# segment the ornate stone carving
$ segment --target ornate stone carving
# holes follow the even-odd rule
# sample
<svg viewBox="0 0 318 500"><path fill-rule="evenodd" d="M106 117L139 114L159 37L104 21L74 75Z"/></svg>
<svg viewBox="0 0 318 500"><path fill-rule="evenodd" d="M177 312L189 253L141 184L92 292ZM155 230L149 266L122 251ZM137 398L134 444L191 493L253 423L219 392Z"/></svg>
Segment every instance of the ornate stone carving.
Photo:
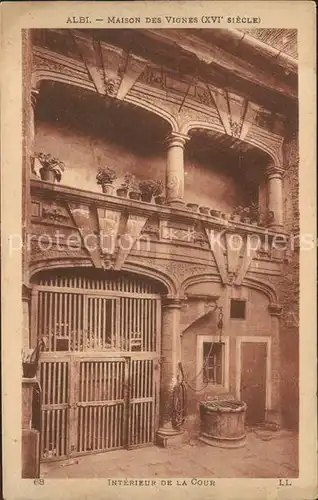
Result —
<svg viewBox="0 0 318 500"><path fill-rule="evenodd" d="M80 78L84 80L90 80L84 68L80 66L80 63L77 63L79 69L72 67L74 66L69 66L65 63L57 62L56 60L42 57L35 55L34 58L34 63L35 69L43 69L62 74L66 74L76 78Z"/></svg>
<svg viewBox="0 0 318 500"><path fill-rule="evenodd" d="M114 269L114 259L112 255L104 255L102 258L102 268L105 270L110 270Z"/></svg>
<svg viewBox="0 0 318 500"><path fill-rule="evenodd" d="M238 122L234 121L231 118L230 126L231 132L233 136L233 137L240 138L241 128L242 124Z"/></svg>
<svg viewBox="0 0 318 500"><path fill-rule="evenodd" d="M54 259L58 260L65 259L79 259L83 258L87 259L87 254L84 249L80 248L71 248L67 246L58 246L52 245L48 248L44 248L39 246L38 241L34 240L31 246L31 256L30 260L33 262L42 261L48 261Z"/></svg>
<svg viewBox="0 0 318 500"><path fill-rule="evenodd" d="M72 202L68 202L68 206L72 217L81 235L83 242L84 246L89 253L95 267L102 267L101 257L99 250L99 236L97 232L97 222L92 215L89 206L85 205L81 203Z"/></svg>
<svg viewBox="0 0 318 500"><path fill-rule="evenodd" d="M104 84L105 94L110 97L115 97L117 94L121 81L121 79L119 78L111 78L107 77L107 73L105 76L104 74Z"/></svg>
<svg viewBox="0 0 318 500"><path fill-rule="evenodd" d="M69 220L69 216L63 212L61 208L54 204L53 204L49 206L43 206L42 211L42 219L57 223L61 223L65 222Z"/></svg>

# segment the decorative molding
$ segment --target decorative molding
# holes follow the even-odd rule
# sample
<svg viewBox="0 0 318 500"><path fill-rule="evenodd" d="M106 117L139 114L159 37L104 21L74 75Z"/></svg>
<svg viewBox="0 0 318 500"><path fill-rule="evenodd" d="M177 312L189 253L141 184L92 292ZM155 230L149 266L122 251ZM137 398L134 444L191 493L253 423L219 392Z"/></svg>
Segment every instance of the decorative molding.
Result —
<svg viewBox="0 0 318 500"><path fill-rule="evenodd" d="M62 56L57 55L56 53L47 51L41 49L34 51L33 63L34 67L34 73L45 70L71 76L72 77L79 78L85 81L89 80L89 77L86 71L84 64L78 62L72 59Z"/></svg>
<svg viewBox="0 0 318 500"><path fill-rule="evenodd" d="M228 284L228 279L227 266L224 252L221 247L222 236L225 231L216 231L215 241L212 240L211 230L210 226L204 225L211 252L214 258L223 284ZM217 244L219 240L220 244Z"/></svg>
<svg viewBox="0 0 318 500"><path fill-rule="evenodd" d="M282 306L278 304L273 304L271 303L268 307L269 314L272 316L280 316L282 311Z"/></svg>
<svg viewBox="0 0 318 500"><path fill-rule="evenodd" d="M91 257L92 260L95 267L99 268L103 267L103 265L99 251L99 237L97 229L97 223L92 216L89 206L81 203L72 202L68 202L68 207L71 214L72 218L80 233L82 238L83 244L86 249Z"/></svg>
<svg viewBox="0 0 318 500"><path fill-rule="evenodd" d="M118 233L121 217L121 211L111 210L106 208L97 207L97 215L99 227L99 241L102 255L112 255L115 251Z"/></svg>
<svg viewBox="0 0 318 500"><path fill-rule="evenodd" d="M147 63L147 61L132 54L128 54L124 71L122 79L118 89L117 95L117 99L123 100L128 93L134 85L144 70Z"/></svg>
<svg viewBox="0 0 318 500"><path fill-rule="evenodd" d="M32 287L24 284L22 284L22 301L25 302L29 302L31 299L32 291Z"/></svg>
<svg viewBox="0 0 318 500"><path fill-rule="evenodd" d="M140 215L130 214L127 219L125 228L121 235L120 247L119 247L114 267L115 270L120 270L122 267L130 252L141 232L149 217ZM125 239L127 241L124 243Z"/></svg>
<svg viewBox="0 0 318 500"><path fill-rule="evenodd" d="M52 204L48 205L42 205L41 218L44 220L48 220L49 222L56 223L65 223L66 221L70 221L70 218L68 214L65 209L63 211L63 208L58 206L54 201Z"/></svg>

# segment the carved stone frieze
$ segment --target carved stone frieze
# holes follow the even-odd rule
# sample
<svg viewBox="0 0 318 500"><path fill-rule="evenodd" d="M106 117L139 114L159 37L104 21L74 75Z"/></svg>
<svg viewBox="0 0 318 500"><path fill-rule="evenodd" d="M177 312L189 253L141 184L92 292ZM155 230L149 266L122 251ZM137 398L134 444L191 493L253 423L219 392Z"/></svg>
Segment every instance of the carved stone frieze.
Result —
<svg viewBox="0 0 318 500"><path fill-rule="evenodd" d="M55 259L57 260L68 259L72 259L87 258L87 253L82 247L76 248L70 248L70 246L66 246L51 244L47 246L42 243L40 246L37 240L33 240L31 246L31 254L30 258L31 262L44 261Z"/></svg>
<svg viewBox="0 0 318 500"><path fill-rule="evenodd" d="M50 203L46 201L41 204L41 211L40 216L43 221L52 223L53 224L64 224L73 225L72 221L65 207L58 204L54 201Z"/></svg>
<svg viewBox="0 0 318 500"><path fill-rule="evenodd" d="M84 65L80 65L82 64L78 62L75 68L74 65L68 65L67 62L63 63L56 60L52 58L42 57L35 55L34 58L34 64L35 70L48 70L50 71L68 75L73 77L80 78L84 80L89 80L89 77L85 69Z"/></svg>

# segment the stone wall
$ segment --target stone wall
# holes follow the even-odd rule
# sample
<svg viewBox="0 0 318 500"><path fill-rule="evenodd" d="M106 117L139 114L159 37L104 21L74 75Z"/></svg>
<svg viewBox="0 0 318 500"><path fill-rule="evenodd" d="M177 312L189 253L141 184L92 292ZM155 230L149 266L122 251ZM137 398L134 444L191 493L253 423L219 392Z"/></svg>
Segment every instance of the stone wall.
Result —
<svg viewBox="0 0 318 500"><path fill-rule="evenodd" d="M184 305L181 310L182 338L182 362L186 379L188 383L187 388L187 413L186 430L192 434L196 434L199 430L199 403L206 398L221 394L230 394L237 398L237 369L237 353L238 346L237 337L262 337L271 338L271 354L270 358L271 370L270 376L271 380L271 410L278 411L280 402L279 385L279 360L278 331L273 325L268 309L269 299L262 293L244 286L238 291L227 290L218 283L204 283L201 293L205 293L208 286L211 295L220 296L218 304L223 306L224 316L223 340L228 341L229 351L229 387L213 386L206 386L198 382L200 368L197 362L197 348L199 335L219 337L219 331L217 327L218 319L218 311L208 313L206 301L193 299ZM229 302L231 297L238 297L246 299L246 319L229 319ZM195 285L196 294L200 292L200 285ZM271 412L267 412L266 418L271 418Z"/></svg>
<svg viewBox="0 0 318 500"><path fill-rule="evenodd" d="M281 377L281 398L283 422L286 427L294 429L298 428L299 410L299 252L297 246L291 251L288 259L284 262L283 269L284 280L282 280L279 286L279 301L283 307L280 322ZM294 136L285 142L284 152L286 172L284 176L284 193L285 227L288 232L292 235L297 235L299 231L299 215L298 194L299 190L298 167L298 139Z"/></svg>

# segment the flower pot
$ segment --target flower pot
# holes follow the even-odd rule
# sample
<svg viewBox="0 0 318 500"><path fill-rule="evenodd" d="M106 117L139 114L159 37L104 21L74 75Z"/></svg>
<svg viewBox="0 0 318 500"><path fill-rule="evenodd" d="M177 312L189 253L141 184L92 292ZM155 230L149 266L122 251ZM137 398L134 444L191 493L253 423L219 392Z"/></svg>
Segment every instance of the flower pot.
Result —
<svg viewBox="0 0 318 500"><path fill-rule="evenodd" d="M236 214L231 216L231 220L234 222L240 222L240 216Z"/></svg>
<svg viewBox="0 0 318 500"><path fill-rule="evenodd" d="M199 210L201 214L209 215L210 213L210 208L205 206L201 206L200 205Z"/></svg>
<svg viewBox="0 0 318 500"><path fill-rule="evenodd" d="M128 192L127 188L118 188L116 192L117 196L126 198L128 194Z"/></svg>
<svg viewBox="0 0 318 500"><path fill-rule="evenodd" d="M159 196L155 197L155 203L159 205L163 205L165 201L165 197L163 196Z"/></svg>
<svg viewBox="0 0 318 500"><path fill-rule="evenodd" d="M139 192L135 191L131 191L129 194L129 198L133 200L140 200L140 196L141 196Z"/></svg>
<svg viewBox="0 0 318 500"><path fill-rule="evenodd" d="M53 183L56 181L56 176L54 170L50 170L43 168L42 168L38 171L40 172L41 180L42 180Z"/></svg>
<svg viewBox="0 0 318 500"><path fill-rule="evenodd" d="M210 215L214 217L220 218L221 212L219 210L211 209L210 211Z"/></svg>
<svg viewBox="0 0 318 500"><path fill-rule="evenodd" d="M244 217L242 220L242 222L246 224L250 224L251 222L250 218Z"/></svg>
<svg viewBox="0 0 318 500"><path fill-rule="evenodd" d="M33 378L36 376L37 368L37 363L22 363L23 375L24 378Z"/></svg>
<svg viewBox="0 0 318 500"><path fill-rule="evenodd" d="M142 201L150 203L152 200L152 196L154 196L150 193L141 193L141 199Z"/></svg>
<svg viewBox="0 0 318 500"><path fill-rule="evenodd" d="M102 183L102 192L105 194L109 195L113 195L114 187L112 184L108 183L104 183L103 185Z"/></svg>
<svg viewBox="0 0 318 500"><path fill-rule="evenodd" d="M197 212L198 208L199 205L194 203L187 203L187 205L186 206L191 210L195 212Z"/></svg>
<svg viewBox="0 0 318 500"><path fill-rule="evenodd" d="M258 221L254 220L250 222L252 223L251 224L254 226L258 226Z"/></svg>

